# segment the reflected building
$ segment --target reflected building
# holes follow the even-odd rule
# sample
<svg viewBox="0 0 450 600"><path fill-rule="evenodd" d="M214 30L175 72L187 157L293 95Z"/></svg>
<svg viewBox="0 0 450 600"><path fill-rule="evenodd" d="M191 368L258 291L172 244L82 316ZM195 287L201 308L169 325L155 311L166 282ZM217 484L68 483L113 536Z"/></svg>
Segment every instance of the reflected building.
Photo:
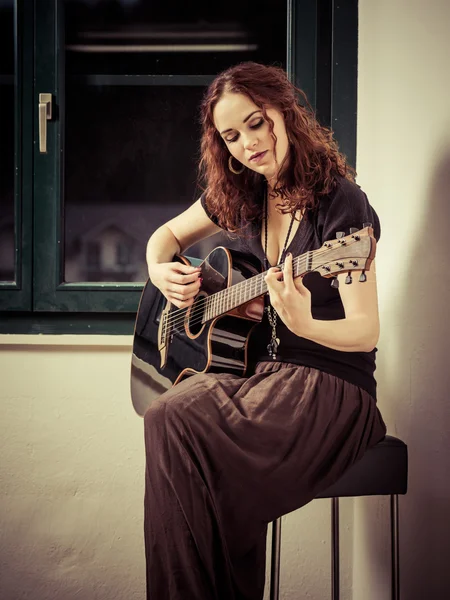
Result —
<svg viewBox="0 0 450 600"><path fill-rule="evenodd" d="M111 205L71 204L66 207L66 223L65 258L65 281L69 283L85 281L98 282L145 282L148 276L145 253L148 239L155 230L180 212L180 204L152 205L137 204L133 205L115 204ZM191 246L184 255L202 259L213 249L219 245L234 247L236 243L220 233Z"/></svg>

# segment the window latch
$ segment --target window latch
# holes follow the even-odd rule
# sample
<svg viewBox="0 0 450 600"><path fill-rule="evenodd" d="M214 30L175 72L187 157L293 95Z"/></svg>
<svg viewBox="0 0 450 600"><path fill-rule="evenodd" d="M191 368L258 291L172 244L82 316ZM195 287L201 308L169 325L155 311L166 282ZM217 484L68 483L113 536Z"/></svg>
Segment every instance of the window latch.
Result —
<svg viewBox="0 0 450 600"><path fill-rule="evenodd" d="M47 121L52 119L52 94L46 93L39 93L39 145L40 153L47 153Z"/></svg>

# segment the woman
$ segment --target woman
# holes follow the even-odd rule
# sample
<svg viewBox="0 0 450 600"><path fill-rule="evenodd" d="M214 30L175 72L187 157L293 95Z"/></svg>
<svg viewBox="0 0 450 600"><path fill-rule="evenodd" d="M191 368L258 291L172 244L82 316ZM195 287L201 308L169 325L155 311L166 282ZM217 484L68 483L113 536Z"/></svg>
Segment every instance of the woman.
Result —
<svg viewBox="0 0 450 600"><path fill-rule="evenodd" d="M181 382L162 395L145 414L146 457L145 532L148 597L154 600L262 600L264 588L267 523L302 506L335 481L373 445L385 437L386 427L376 405L375 352L379 333L375 265L371 267L364 284L354 275L352 285L345 285L346 274L338 275L339 287L330 287L330 280L313 274L292 279L292 258L335 238L337 233L372 222L376 239L381 235L378 218L361 189L353 182L352 171L338 150L331 133L318 124L302 92L290 84L283 69L245 62L220 74L209 87L202 105L202 152L200 168L206 182L206 191L190 208L158 229L148 241L147 259L150 278L170 302L180 308L190 306L201 286L200 270L173 261L173 257L198 241L224 229L242 241L242 248L258 257L267 273L267 311L249 340L253 368L244 379L231 374L198 374ZM285 261L282 271L274 266Z"/></svg>

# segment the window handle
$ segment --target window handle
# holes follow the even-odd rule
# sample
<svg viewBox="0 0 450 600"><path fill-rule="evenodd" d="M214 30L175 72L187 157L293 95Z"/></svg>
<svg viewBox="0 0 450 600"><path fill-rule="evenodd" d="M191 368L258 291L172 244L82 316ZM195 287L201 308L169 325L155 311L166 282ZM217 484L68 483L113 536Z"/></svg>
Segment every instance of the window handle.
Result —
<svg viewBox="0 0 450 600"><path fill-rule="evenodd" d="M47 153L47 120L51 120L52 116L52 94L46 93L39 93L39 145L40 153Z"/></svg>

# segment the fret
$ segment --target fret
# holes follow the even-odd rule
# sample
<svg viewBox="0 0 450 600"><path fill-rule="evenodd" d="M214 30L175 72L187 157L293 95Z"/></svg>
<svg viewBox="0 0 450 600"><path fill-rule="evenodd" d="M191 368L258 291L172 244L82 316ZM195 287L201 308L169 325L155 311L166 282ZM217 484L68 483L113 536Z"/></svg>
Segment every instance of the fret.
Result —
<svg viewBox="0 0 450 600"><path fill-rule="evenodd" d="M213 312L211 316L213 318L215 317L217 313L217 309L218 299L216 294L214 295L213 308Z"/></svg>

